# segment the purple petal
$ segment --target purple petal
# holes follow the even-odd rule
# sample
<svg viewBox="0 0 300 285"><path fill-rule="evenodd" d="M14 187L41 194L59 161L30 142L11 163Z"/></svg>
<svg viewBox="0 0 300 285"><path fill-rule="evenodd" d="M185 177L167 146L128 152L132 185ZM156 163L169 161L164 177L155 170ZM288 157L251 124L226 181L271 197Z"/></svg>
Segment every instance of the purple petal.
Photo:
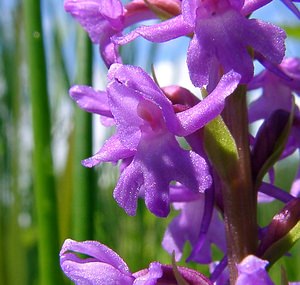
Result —
<svg viewBox="0 0 300 285"><path fill-rule="evenodd" d="M92 87L81 85L74 85L69 91L69 93L73 100L77 103L80 108L88 112L98 114L107 117L113 118L112 114L109 107L108 102L107 93L102 91L97 91L92 88Z"/></svg>
<svg viewBox="0 0 300 285"><path fill-rule="evenodd" d="M141 169L138 164L133 162L123 170L116 186L113 194L114 198L120 206L124 209L127 214L132 216L136 214L137 202L139 192L144 181L143 176Z"/></svg>
<svg viewBox="0 0 300 285"><path fill-rule="evenodd" d="M68 239L64 243L60 253L61 266L66 275L77 284L97 284L102 285L108 284L131 285L134 279L131 274L125 262L113 251L101 243L94 241L90 241L78 242ZM71 252L83 254L90 256L92 258L81 259Z"/></svg>
<svg viewBox="0 0 300 285"><path fill-rule="evenodd" d="M250 255L243 259L243 261L239 264L237 265L238 273L238 277L236 283L236 285L258 285L256 284L265 285L274 285L274 284L268 275L268 274L265 268L269 262L252 255Z"/></svg>
<svg viewBox="0 0 300 285"><path fill-rule="evenodd" d="M119 64L113 64L110 69L108 76L113 81L109 84L108 91L114 103L111 104L116 112L113 111L115 118L119 113L121 120L120 118L119 124L124 124L126 133L122 134L122 137L126 137L127 144L133 144L137 142L139 137L138 129L141 123L141 118L137 116L136 112L138 101L140 101L144 98L158 105L162 112L169 130L175 133L179 126L178 120L174 112L172 104L166 97L162 91L144 70L138 67L132 66L127 66ZM120 94L122 94L122 100L120 100ZM125 110L125 104L129 107ZM130 114L126 114L130 112Z"/></svg>
<svg viewBox="0 0 300 285"><path fill-rule="evenodd" d="M157 284L157 280L162 277L163 273L161 264L157 262L153 262L149 265L149 269L146 270L142 270L141 272L134 273L133 275L136 279L133 284L134 285L155 285Z"/></svg>
<svg viewBox="0 0 300 285"><path fill-rule="evenodd" d="M284 56L285 52L285 46L284 42L286 37L285 31L276 26L259 20L251 19L246 22L247 33L246 44L247 44L253 47L255 51L257 51L263 55L266 59L275 64L280 64Z"/></svg>
<svg viewBox="0 0 300 285"><path fill-rule="evenodd" d="M271 116L271 114L279 110L291 111L292 105L291 101L292 97L291 91L283 85L273 84L269 84L265 86L263 94L256 100L249 105L249 122L251 123L261 119L266 119Z"/></svg>
<svg viewBox="0 0 300 285"><path fill-rule="evenodd" d="M120 140L127 148L132 150L136 149L140 140L141 136L141 132L140 127L143 123L143 120L138 116L137 112L137 108L140 100L142 99L141 94L132 89L130 89L125 86L117 81L113 81L108 85L107 90L109 98L112 113L115 119L117 130L118 135Z"/></svg>
<svg viewBox="0 0 300 285"><path fill-rule="evenodd" d="M75 17L82 26L89 34L90 37L94 43L99 43L100 39L108 32L109 32L113 29L113 25L117 23L116 22L117 15L110 15L115 18L110 22L106 19L108 19L107 15L101 13L100 8L110 4L111 0L103 0L105 1L95 0L88 1L82 0L65 0L64 5L65 10ZM120 12L119 17L122 17L122 14L119 8L120 2L121 1L115 0L113 4L117 8L115 11ZM119 27L119 22L116 26ZM114 11L112 8L111 11Z"/></svg>
<svg viewBox="0 0 300 285"><path fill-rule="evenodd" d="M198 130L221 113L224 107L226 97L233 93L239 83L240 75L236 73L231 71L223 76L220 81L216 88L203 100L193 107L183 112L177 113L177 116L181 124L181 129L177 131L179 135L188 135Z"/></svg>
<svg viewBox="0 0 300 285"><path fill-rule="evenodd" d="M125 274L130 273L129 269L125 262L121 259L119 255L112 250L106 246L96 241L88 241L78 242L70 239L66 239L64 243L61 250L60 255L61 256L70 251L79 253L87 255L97 260L111 265L119 270Z"/></svg>
<svg viewBox="0 0 300 285"><path fill-rule="evenodd" d="M140 36L150 41L158 43L165 42L188 34L192 32L192 28L183 20L182 15L180 15L164 21L163 22L149 26L142 26L138 28L126 35L121 37L117 37L112 40L119 45L123 45L128 43Z"/></svg>
<svg viewBox="0 0 300 285"><path fill-rule="evenodd" d="M104 19L106 19L115 30L122 30L124 26L123 20L124 21L123 17L124 11L123 6L121 1L117 0L101 0L103 1L99 1L99 10L101 13Z"/></svg>
<svg viewBox="0 0 300 285"><path fill-rule="evenodd" d="M99 47L100 53L104 62L108 68L114 63L121 63L122 59L118 51L118 45L111 41L111 37L116 34L119 34L114 31L110 31L108 26L106 29L106 33L103 33L103 37L99 40Z"/></svg>
<svg viewBox="0 0 300 285"><path fill-rule="evenodd" d="M122 144L118 136L114 135L106 141L101 149L93 156L89 158L82 161L82 164L86 167L92 167L100 163L105 162L117 162L118 160L126 158L131 157L135 154L135 151L129 149Z"/></svg>
<svg viewBox="0 0 300 285"><path fill-rule="evenodd" d="M210 71L210 68L218 64L216 60L213 56L212 50L202 48L201 43L200 45L198 37L196 33L190 42L187 53L187 63L191 80L195 86L200 87L204 86L204 85L208 84L208 79Z"/></svg>
<svg viewBox="0 0 300 285"><path fill-rule="evenodd" d="M182 3L182 13L184 21L190 25L191 27L195 28L195 24L197 16L196 12L200 5L200 1L196 0L183 0Z"/></svg>
<svg viewBox="0 0 300 285"><path fill-rule="evenodd" d="M263 91L262 95L256 100L250 104L249 109L249 118L250 122L258 120L267 118L270 114L276 110L281 109L288 111L290 111L292 107L293 92L300 94L300 60L296 58L287 58L282 61L282 63L277 67L282 71L286 77L278 76L278 73L275 74L267 69L258 75L250 82L249 87L250 89L254 89L262 87Z"/></svg>
<svg viewBox="0 0 300 285"><path fill-rule="evenodd" d="M192 82L196 85L200 87L209 83L210 79L209 71L218 68L220 63L225 73L233 69L236 72L242 75L241 83L248 83L253 76L253 66L252 59L249 54L247 48L252 47L266 58L273 63L279 64L283 57L285 49L284 44L285 35L284 31L275 26L255 20L250 20L246 18L233 9L231 9L212 17L197 20L194 37L190 44L188 51L188 65Z"/></svg>
<svg viewBox="0 0 300 285"><path fill-rule="evenodd" d="M147 206L151 212L158 216L166 216L169 212L169 205L170 201L169 194L169 185L171 181L178 181L194 192L204 192L211 184L211 178L208 171L208 167L204 159L195 153L181 149L176 140L171 134L167 133L159 136L151 137L147 136L141 140L136 154L132 163L122 173L114 193L114 197L120 205L129 215L134 215L136 210L136 201L139 191L144 191L145 195L145 201Z"/></svg>
<svg viewBox="0 0 300 285"><path fill-rule="evenodd" d="M174 219L169 226L164 236L162 244L165 249L171 254L174 250L177 261L181 258L184 245L188 240L194 248L197 244L200 231L201 221L203 217L204 203L203 195L201 198L195 201L183 203L173 203L176 210L181 210L181 214ZM210 226L206 233L205 241L197 255L193 256L192 260L201 263L209 263L212 261L210 245L211 243L215 243L221 250L226 250L225 233L224 226L218 218L218 214L214 211Z"/></svg>
<svg viewBox="0 0 300 285"><path fill-rule="evenodd" d="M194 260L198 260L198 256L200 255L202 260L198 262L202 263L205 262L209 263L213 260L202 259L202 252L208 237L208 230L210 225L212 221L212 217L214 210L214 192L213 188L209 188L204 194L204 198L203 213L201 220L199 233L197 238L197 242L194 245L192 251L187 259L187 261ZM226 247L222 248L226 250Z"/></svg>
<svg viewBox="0 0 300 285"><path fill-rule="evenodd" d="M183 185L177 183L174 185L170 185L170 201L171 203L188 202L196 200L198 200L202 194L203 193L196 193L192 192Z"/></svg>

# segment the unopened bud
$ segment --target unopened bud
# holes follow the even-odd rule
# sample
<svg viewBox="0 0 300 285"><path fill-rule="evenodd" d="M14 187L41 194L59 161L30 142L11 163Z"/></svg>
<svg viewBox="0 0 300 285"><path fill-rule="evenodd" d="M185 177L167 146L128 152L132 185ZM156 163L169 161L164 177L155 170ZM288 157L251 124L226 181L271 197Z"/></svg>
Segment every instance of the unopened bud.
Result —
<svg viewBox="0 0 300 285"><path fill-rule="evenodd" d="M286 205L279 213L275 215L267 229L267 230L262 239L258 252L259 256L262 256L272 245L285 236L296 226L300 219L300 198L295 198L286 204Z"/></svg>

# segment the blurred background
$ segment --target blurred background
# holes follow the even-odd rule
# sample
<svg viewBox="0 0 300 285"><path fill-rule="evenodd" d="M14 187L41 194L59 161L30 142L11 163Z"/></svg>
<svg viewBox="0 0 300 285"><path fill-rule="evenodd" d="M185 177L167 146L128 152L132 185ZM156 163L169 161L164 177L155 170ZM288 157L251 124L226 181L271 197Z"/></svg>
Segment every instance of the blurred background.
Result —
<svg viewBox="0 0 300 285"><path fill-rule="evenodd" d="M139 202L137 217L129 217L116 204L112 197L112 192L118 177L117 167L107 164L88 170L81 166L80 161L90 156L98 150L109 131L102 128L97 117L93 117L80 110L69 97L68 90L73 84L89 84L100 90L105 89L107 71L99 56L98 47L91 45L86 35L75 21L63 11L63 0L49 0L40 1L2 0L0 4L2 15L0 19L0 284L12 285L53 284L70 284L59 270L59 249L66 237L78 240L94 239L100 241L115 250L127 263L133 272L147 267L150 262L155 260L165 263L171 263L171 258L160 246L166 226L177 213L173 211L167 219L156 218L146 210L143 201ZM137 64L150 71L152 62L160 85L177 84L191 88L185 64L185 53L189 40L185 39L176 40L164 45L156 45L139 39L121 50L125 63ZM287 54L291 56L299 56L300 44L300 31L299 20L278 0L260 11L256 16L283 26L288 33ZM279 282L281 264L285 267L290 280L300 280L299 265L300 267L299 244L291 252L296 258L284 257L271 271L272 276ZM296 163L292 159L279 163L275 170L283 174L276 184L288 191L296 169ZM270 203L259 208L260 225L267 225L271 218L282 206L278 203ZM191 267L208 272L205 266L190 264ZM46 267L55 269L47 273L40 270ZM39 28L38 13L41 20ZM38 25L32 31L32 25ZM185 248L188 253L189 244Z"/></svg>

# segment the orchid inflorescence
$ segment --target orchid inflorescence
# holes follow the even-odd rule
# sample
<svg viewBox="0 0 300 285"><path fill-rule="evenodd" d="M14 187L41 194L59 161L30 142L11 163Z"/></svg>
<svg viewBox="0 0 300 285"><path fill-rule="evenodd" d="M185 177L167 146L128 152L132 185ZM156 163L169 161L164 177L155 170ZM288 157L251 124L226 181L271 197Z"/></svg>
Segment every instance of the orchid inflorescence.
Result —
<svg viewBox="0 0 300 285"><path fill-rule="evenodd" d="M128 215L137 215L137 199L143 199L150 212L159 217L168 217L171 207L181 212L172 221L166 230L162 243L163 248L173 256L173 264L168 265L152 262L147 269L132 273L125 262L113 250L96 241L77 242L70 239L66 240L61 250L61 266L65 274L77 284L238 284L274 284L267 271L279 258L287 253L300 236L300 167L288 192L275 186L274 164L300 151L300 113L294 95L300 95L300 58L285 58L285 31L277 26L252 17L252 13L268 4L272 0L133 0L125 5L120 0L65 0L64 7L81 25L88 33L93 43L99 45L100 53L108 69L106 90L98 91L89 86L75 85L70 90L70 97L85 111L100 115L102 124L106 127L114 127L115 131L96 154L82 161L84 167L92 167L104 162L119 163L120 175L113 193L114 198ZM139 66L123 65L119 47L135 40L138 36L155 43L163 43L179 37L188 37L190 41L187 51L187 63L190 79L194 86L202 90L203 98L199 98L186 88L176 85L163 87ZM273 200L282 201L283 207L263 229L257 224L257 203L268 203ZM187 261L210 265L211 275L207 276L186 267L176 266L175 262L182 258L184 246L188 241L192 247ZM283 0L284 4L300 19L300 13L292 0ZM222 260L214 260L211 248L214 243L223 254ZM249 123L261 122L255 135L249 133ZM250 90L258 90L259 96L248 105L246 99L251 95ZM260 73L254 74L254 61L258 61L264 68ZM158 23L147 25L139 25L143 20L158 19ZM184 139L188 147L183 148L179 141ZM131 25L136 25L129 33L124 31ZM82 259L78 253L88 256Z"/></svg>

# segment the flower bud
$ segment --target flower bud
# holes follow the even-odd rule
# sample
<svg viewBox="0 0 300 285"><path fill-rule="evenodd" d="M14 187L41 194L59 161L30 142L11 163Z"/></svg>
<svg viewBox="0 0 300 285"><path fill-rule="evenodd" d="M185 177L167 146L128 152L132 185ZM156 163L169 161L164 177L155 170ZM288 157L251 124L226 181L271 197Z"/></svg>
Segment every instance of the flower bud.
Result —
<svg viewBox="0 0 300 285"><path fill-rule="evenodd" d="M281 239L289 233L296 225L300 219L300 198L295 198L286 204L284 208L277 214L273 217L272 221L269 225L261 241L258 251L259 257L265 254L267 250L269 250L272 245Z"/></svg>

